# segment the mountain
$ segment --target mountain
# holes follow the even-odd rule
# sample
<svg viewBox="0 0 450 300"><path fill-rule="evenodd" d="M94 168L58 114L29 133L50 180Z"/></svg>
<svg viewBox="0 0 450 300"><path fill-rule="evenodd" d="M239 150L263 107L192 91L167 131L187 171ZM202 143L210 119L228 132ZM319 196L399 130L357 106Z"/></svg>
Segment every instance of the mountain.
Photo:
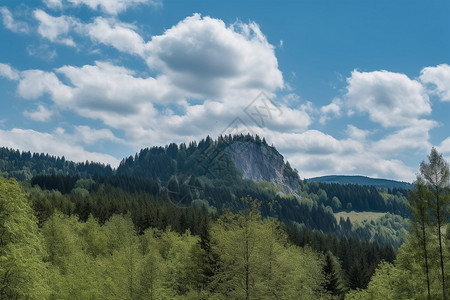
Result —
<svg viewBox="0 0 450 300"><path fill-rule="evenodd" d="M392 180L375 178L372 178L364 176L358 176L336 175L325 176L317 177L306 179L307 182L337 183L338 184L353 184L367 186L383 187L384 188L391 189L395 188L409 190L413 186L411 183Z"/></svg>
<svg viewBox="0 0 450 300"><path fill-rule="evenodd" d="M86 220L90 213L104 222L115 212L139 211L137 207L150 205L146 201L168 204L172 203L177 207L197 207L206 211L220 214L223 210L239 211L245 207L239 200L248 196L259 201L262 217L272 217L292 226L343 236L350 236L383 244L398 245L404 241L402 236L393 235L391 230L382 236L376 224L366 229L352 228L349 220L336 220L334 213L353 210L359 212L388 212L402 216L408 216L406 205L408 192L402 188L383 191L373 186L368 187L343 181L344 185L336 183L308 182L299 179L299 175L276 149L258 136L242 135L227 135L214 139L207 137L198 142L176 144L172 143L163 147L144 148L134 155L123 159L116 170L107 165L92 163L76 163L47 155L0 148L0 176L14 177L20 181L30 180L30 187L38 186L45 191L59 191L63 200L54 199L51 208L75 214ZM376 180L359 176L358 184L373 185L381 181L389 188L394 185L386 185L387 180ZM123 201L126 196L146 195L150 200ZM111 192L111 197L98 202L93 195ZM38 207L47 205L47 199L44 204L39 202ZM165 224L164 218L157 221ZM90 193L93 198L86 198ZM139 218L146 218L139 213Z"/></svg>
<svg viewBox="0 0 450 300"><path fill-rule="evenodd" d="M122 160L117 170L117 174L147 178L159 179L165 182L175 175L191 175L199 177L204 176L210 179L221 179L231 182L237 182L243 179L249 179L257 182L266 181L282 188L285 193L296 191L299 185L299 176L284 159L284 158L273 146L269 146L264 139L261 140L258 136L242 135L234 136L220 136L216 141L208 137L197 143L193 141L187 145L183 143L179 145L171 144L165 147L155 147L142 149L139 153Z"/></svg>

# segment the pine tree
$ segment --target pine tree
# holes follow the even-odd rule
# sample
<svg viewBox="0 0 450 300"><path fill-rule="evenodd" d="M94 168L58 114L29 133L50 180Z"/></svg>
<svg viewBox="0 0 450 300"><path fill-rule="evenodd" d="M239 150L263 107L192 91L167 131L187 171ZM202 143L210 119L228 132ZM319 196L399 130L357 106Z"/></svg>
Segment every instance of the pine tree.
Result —
<svg viewBox="0 0 450 300"><path fill-rule="evenodd" d="M333 255L328 250L325 256L325 263L323 266L322 272L324 277L324 281L323 286L324 290L333 296L337 296L339 297L343 295L343 290L342 290L338 272L337 272L335 264L333 260Z"/></svg>

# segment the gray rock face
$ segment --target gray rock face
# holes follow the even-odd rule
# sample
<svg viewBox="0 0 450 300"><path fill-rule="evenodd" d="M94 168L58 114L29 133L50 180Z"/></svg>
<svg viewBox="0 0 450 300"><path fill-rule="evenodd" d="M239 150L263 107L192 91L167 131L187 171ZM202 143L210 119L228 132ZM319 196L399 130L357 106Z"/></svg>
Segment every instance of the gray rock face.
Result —
<svg viewBox="0 0 450 300"><path fill-rule="evenodd" d="M295 191L298 187L298 177L292 175L292 170L284 162L284 157L273 147L256 142L240 142L236 141L229 145L225 150L231 157L234 162L237 169L242 172L243 178L258 181L268 181L274 184L282 186L285 192L290 192Z"/></svg>

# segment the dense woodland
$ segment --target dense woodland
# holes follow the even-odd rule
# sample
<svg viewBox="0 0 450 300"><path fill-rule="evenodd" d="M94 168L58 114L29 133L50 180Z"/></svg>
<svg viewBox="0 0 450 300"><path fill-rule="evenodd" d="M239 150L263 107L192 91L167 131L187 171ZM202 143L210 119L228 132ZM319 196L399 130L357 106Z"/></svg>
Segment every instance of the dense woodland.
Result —
<svg viewBox="0 0 450 300"><path fill-rule="evenodd" d="M427 297L427 285L407 291L396 290L406 281L419 285L423 276L423 253L417 249L426 249L426 264L431 298L442 297L444 282L450 271L445 259L450 246L444 232L436 232L438 222L442 228L448 219L448 186L444 184L437 191L424 176L409 194L406 190L344 185L299 182L299 187L295 194L282 194L280 187L267 182L255 182L243 179L233 165L222 165L226 159L220 159L222 177L209 174L199 167L205 147L224 147L230 142L249 138L241 136L213 141L208 138L197 144L151 148L123 161L118 169L89 162L78 164L55 157L1 149L0 164L3 176L17 177L20 183L12 179L1 179L0 192L1 259L0 278L5 278L0 285L2 299L181 299L307 299L312 298L387 299L401 299ZM377 220L352 224L349 219L336 221L333 213L347 209L392 212ZM434 190L443 195L436 201L429 200ZM386 290L383 298L377 298L379 288ZM289 176L298 176L294 170L288 168ZM266 143L258 138L251 138L251 142ZM429 165L433 165L432 155L440 155L432 152ZM410 225L404 217L412 217ZM442 265L434 258L442 257ZM435 215L436 205L440 214Z"/></svg>

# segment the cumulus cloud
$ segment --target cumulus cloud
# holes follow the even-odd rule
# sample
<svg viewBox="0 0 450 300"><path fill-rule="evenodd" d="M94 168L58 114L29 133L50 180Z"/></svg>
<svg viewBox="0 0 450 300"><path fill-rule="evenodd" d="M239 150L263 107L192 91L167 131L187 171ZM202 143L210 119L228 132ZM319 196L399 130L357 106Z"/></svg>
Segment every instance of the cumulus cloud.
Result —
<svg viewBox="0 0 450 300"><path fill-rule="evenodd" d="M330 104L321 107L320 110L321 115L319 121L322 125L326 123L331 117L339 117L341 114L341 108L342 102L339 98L334 98Z"/></svg>
<svg viewBox="0 0 450 300"><path fill-rule="evenodd" d="M14 32L19 33L27 33L29 32L29 28L27 24L27 23L20 21L15 20L12 14L9 10L9 9L5 7L1 7L0 9L0 13L2 16L3 21L3 25L8 29Z"/></svg>
<svg viewBox="0 0 450 300"><path fill-rule="evenodd" d="M19 78L19 72L15 69L10 66L10 65L2 63L0 63L0 76L4 77L11 80L18 80Z"/></svg>
<svg viewBox="0 0 450 300"><path fill-rule="evenodd" d="M415 123L408 127L395 132L380 140L376 142L372 145L372 149L377 152L380 153L391 155L407 150L409 151L420 150L424 150L426 151L432 147L429 141L429 131L438 125L438 123L434 121L428 120L416 120Z"/></svg>
<svg viewBox="0 0 450 300"><path fill-rule="evenodd" d="M442 101L450 101L450 65L446 64L442 64L434 67L426 67L421 71L420 80L425 84L431 85L430 92L438 95Z"/></svg>
<svg viewBox="0 0 450 300"><path fill-rule="evenodd" d="M182 101L176 87L170 85L165 77L152 78L154 77L143 78L135 75L133 71L121 66L117 66L107 62L98 62L93 65L86 65L82 67L66 66L57 69L56 72L65 76L71 82L71 98L72 104L84 109L86 111L90 110L94 112L97 110L118 112L124 115L136 114L140 109L140 104L149 103L167 104Z"/></svg>
<svg viewBox="0 0 450 300"><path fill-rule="evenodd" d="M72 38L68 36L68 34L73 26L77 23L73 18L65 16L58 17L54 17L39 9L38 9L33 12L34 16L39 22L38 32L42 37L47 39L53 42L61 43L70 46L75 46L75 43Z"/></svg>
<svg viewBox="0 0 450 300"><path fill-rule="evenodd" d="M74 139L79 140L84 144L91 145L99 142L100 141L109 141L122 143L123 141L116 137L110 129L93 129L88 126L76 126L75 131L73 135Z"/></svg>
<svg viewBox="0 0 450 300"><path fill-rule="evenodd" d="M209 97L217 99L227 97L234 94L235 99L244 90L253 90L254 95L256 90L261 90L270 92L283 87L283 79L274 51L274 47L268 43L266 38L255 23L246 24L238 23L228 26L221 20L194 14L169 29L162 35L154 36L148 45L150 54L147 60L148 65L152 68L167 75L174 84L182 88L193 95L201 97Z"/></svg>
<svg viewBox="0 0 450 300"><path fill-rule="evenodd" d="M406 75L402 74L385 71L361 72L355 70L347 80L347 92L345 96L349 107L363 113L368 113L371 120L380 124L384 127L388 127L407 126L413 123L422 115L426 115L431 113L431 108L429 99L423 87L418 81L409 79Z"/></svg>
<svg viewBox="0 0 450 300"><path fill-rule="evenodd" d="M21 129L15 128L10 130L0 130L0 138L3 146L24 151L28 151L40 153L48 153L51 155L60 156L64 156L68 159L78 162L91 161L107 163L115 167L119 165L119 160L110 155L96 152L90 152L86 150L78 144L73 142L71 135L65 135L61 130L50 133L44 133L29 129Z"/></svg>
<svg viewBox="0 0 450 300"><path fill-rule="evenodd" d="M357 127L350 124L349 125L348 123L346 132L349 137L349 138L357 140L362 140L366 139L367 135L369 135L371 131L367 130L363 130L358 128Z"/></svg>
<svg viewBox="0 0 450 300"><path fill-rule="evenodd" d="M22 114L28 118L35 121L45 122L49 121L53 114L53 111L50 110L46 108L42 105L39 105L37 109L33 111L26 111Z"/></svg>
<svg viewBox="0 0 450 300"><path fill-rule="evenodd" d="M111 46L122 52L144 56L145 48L145 43L142 37L137 33L132 25L119 22L114 19L106 19L102 17L97 17L94 22L84 26L84 29L93 41Z"/></svg>
<svg viewBox="0 0 450 300"><path fill-rule="evenodd" d="M137 6L141 4L149 4L155 6L161 5L160 1L154 0L69 0L65 1L61 0L44 0L45 4L50 8L62 8L65 2L75 6L85 5L94 10L99 10L108 14L112 15L116 15L128 9L128 8Z"/></svg>
<svg viewBox="0 0 450 300"><path fill-rule="evenodd" d="M50 94L54 100L56 100L61 104L67 102L71 97L71 88L61 83L55 74L51 72L46 72L39 70L27 70L20 73L20 79L17 90L20 96L26 99L36 99L40 97L46 93Z"/></svg>

